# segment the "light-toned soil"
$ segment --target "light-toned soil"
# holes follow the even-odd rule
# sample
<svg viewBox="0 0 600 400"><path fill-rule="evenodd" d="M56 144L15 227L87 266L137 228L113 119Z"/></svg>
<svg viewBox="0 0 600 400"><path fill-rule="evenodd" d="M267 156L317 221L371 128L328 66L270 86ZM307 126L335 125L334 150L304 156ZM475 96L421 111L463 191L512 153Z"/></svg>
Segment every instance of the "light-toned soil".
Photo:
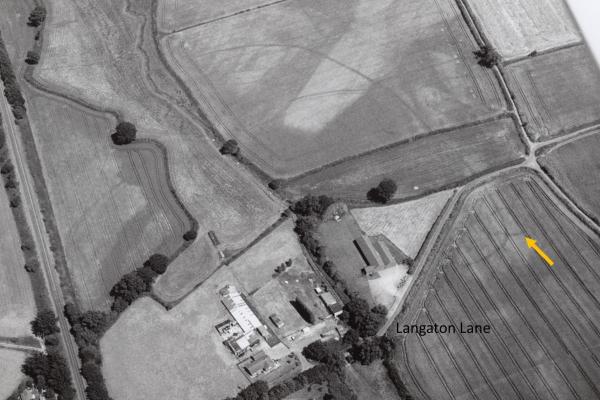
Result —
<svg viewBox="0 0 600 400"><path fill-rule="evenodd" d="M171 254L183 243L182 234L191 227L189 220L170 192L166 181L167 175L161 150L151 143L138 143L125 148L111 148L109 135L114 131L115 122L105 115L94 113L73 103L32 91L28 97L31 122L63 245L80 304L85 308L106 308L109 304L109 291L122 275L138 267L154 252Z"/></svg>
<svg viewBox="0 0 600 400"><path fill-rule="evenodd" d="M459 125L495 114L505 106L497 83L490 71L477 65L472 53L476 46L453 0L360 0L349 3L345 0L284 1L166 36L162 42L168 61L187 84L217 127L227 136L234 137L241 145L243 153L272 175L289 177L345 157L441 128Z"/></svg>
<svg viewBox="0 0 600 400"><path fill-rule="evenodd" d="M394 198L399 199L417 196L440 190L445 187L466 181L483 172L498 168L522 157L524 153L524 147L516 131L512 119L504 119L497 121L427 137L407 144L379 151L359 159L346 161L308 176L292 181L287 189L292 196L299 197L305 193L324 194L357 202L365 203L367 199L367 192L374 187L384 178L390 178L396 181L398 188Z"/></svg>
<svg viewBox="0 0 600 400"><path fill-rule="evenodd" d="M441 269L434 283L428 287L426 303L415 302L416 319L402 323L431 324L490 324L491 330L488 334L448 333L419 335L410 332L396 349L405 360L400 367L403 379L414 397L487 399L501 393L503 398L595 398L599 397L600 301L597 295L600 289L600 239L585 233L563 211L557 200L536 176L521 175L482 187L470 194L453 228L442 247L443 256L431 268ZM525 243L524 236L532 236L555 263L551 268Z"/></svg>
<svg viewBox="0 0 600 400"><path fill-rule="evenodd" d="M30 280L24 268L25 263L21 249L21 244L12 213L9 207L9 202L5 189L0 187L0 218L2 229L0 236L0 336L9 337L17 337L31 335L30 323L35 317L36 309Z"/></svg>
<svg viewBox="0 0 600 400"><path fill-rule="evenodd" d="M278 0L229 0L225 1L185 0L159 0L158 3L157 13L158 29L166 32L170 32L198 24L202 24L216 19L225 17L259 7L278 2Z"/></svg>
<svg viewBox="0 0 600 400"><path fill-rule="evenodd" d="M383 234L408 256L415 258L428 233L447 201L453 194L453 190L447 190L416 200L383 207L358 208L351 211L361 229L371 236L379 234Z"/></svg>
<svg viewBox="0 0 600 400"><path fill-rule="evenodd" d="M564 0L466 0L472 7L480 21L485 33L492 43L505 58L524 56L535 50L540 51L581 40L578 31Z"/></svg>
<svg viewBox="0 0 600 400"><path fill-rule="evenodd" d="M568 195L575 200L576 204L583 209L597 221L600 220L600 160L597 156L600 152L600 133L597 132L589 136L569 142L556 148L546 155L537 160L546 167L553 178Z"/></svg>
<svg viewBox="0 0 600 400"><path fill-rule="evenodd" d="M368 282L371 293L375 303L383 305L389 309L393 305L397 298L404 296L410 280L413 276L407 275L408 267L409 266L401 264L386 268L386 269L378 271L379 277L376 279L369 279ZM400 285L403 279L406 279L401 288Z"/></svg>
<svg viewBox="0 0 600 400"><path fill-rule="evenodd" d="M600 71L586 46L581 45L517 62L506 67L507 82L515 94L515 100L522 113L523 120L527 125L526 130L534 140L542 140L571 132L581 127L600 122Z"/></svg>
<svg viewBox="0 0 600 400"><path fill-rule="evenodd" d="M22 364L26 357L26 353L18 351L0 348L0 398L4 399L8 398L21 382L24 377L20 370Z"/></svg>
<svg viewBox="0 0 600 400"><path fill-rule="evenodd" d="M93 1L53 0L50 5L46 26L46 35L42 60L36 70L36 78L53 88L85 100L95 105L119 110L126 120L134 122L138 129L138 137L156 139L165 145L168 155L170 175L176 192L190 212L199 221L199 239L174 261L167 273L156 285L156 293L168 300L180 298L215 269L217 262L214 251L207 246L206 233L213 229L225 247L231 250L240 249L276 220L281 210L281 205L265 188L257 186L256 181L233 160L222 157L205 134L203 127L193 122L165 97L157 95L147 74L165 76L166 72L152 60L152 70L146 70L147 65L138 47L141 21L125 10L125 2L117 4L107 0ZM152 42L145 38L145 44Z"/></svg>
<svg viewBox="0 0 600 400"><path fill-rule="evenodd" d="M161 400L169 398L208 400L220 399L234 395L240 386L246 386L248 382L236 365L236 359L222 343L214 325L230 317L219 299L218 290L228 283L235 283L235 279L228 270L221 270L208 281L168 312L149 298L140 299L127 309L101 340L101 349L103 357L103 371L110 394L114 399L143 400Z"/></svg>
<svg viewBox="0 0 600 400"><path fill-rule="evenodd" d="M347 369L348 375L350 377L347 381L358 396L359 400L401 400L396 390L388 376L388 372L383 365L382 361L378 360L367 366L356 363Z"/></svg>

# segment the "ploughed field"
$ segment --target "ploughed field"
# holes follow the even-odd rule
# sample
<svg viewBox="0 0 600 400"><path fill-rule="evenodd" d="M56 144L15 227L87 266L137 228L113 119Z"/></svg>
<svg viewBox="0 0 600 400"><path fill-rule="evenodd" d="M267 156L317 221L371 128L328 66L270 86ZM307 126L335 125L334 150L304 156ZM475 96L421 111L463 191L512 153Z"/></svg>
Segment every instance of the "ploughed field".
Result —
<svg viewBox="0 0 600 400"><path fill-rule="evenodd" d="M315 173L290 181L285 188L291 196L298 197L307 192L342 198L351 202L364 202L369 189L375 187L384 178L393 178L399 186L394 199L402 199L418 196L450 186L454 186L477 175L506 166L519 160L524 155L524 147L511 119L505 118L462 129L428 136L400 146L395 146L355 159L342 162Z"/></svg>
<svg viewBox="0 0 600 400"><path fill-rule="evenodd" d="M515 101L520 111L528 133L533 140L542 140L572 132L580 128L600 123L600 73L596 64L587 47L583 44L522 60L505 67L507 83L515 95Z"/></svg>
<svg viewBox="0 0 600 400"><path fill-rule="evenodd" d="M231 16L204 23L202 15L197 18L201 23L166 36L161 42L168 61L176 72L185 82L217 128L240 143L243 153L268 173L277 177L292 177L344 158L440 129L459 126L496 115L504 109L504 100L492 72L477 65L472 53L477 47L454 0L364 0L349 2L342 0L275 1L272 5L253 8L257 2L252 2Z"/></svg>
<svg viewBox="0 0 600 400"><path fill-rule="evenodd" d="M574 140L558 146L539 158L538 161L545 169L553 179L574 202L589 216L597 222L600 220L600 160L598 156L600 149L600 129L595 129L591 135Z"/></svg>
<svg viewBox="0 0 600 400"><path fill-rule="evenodd" d="M399 350L410 391L416 398L443 399L575 399L600 398L600 249L597 237L590 237L570 220L537 177L522 174L516 177L480 188L470 195L445 245L445 253L437 258L437 267L441 270L427 295L424 305L415 315L416 319L402 324L489 324L492 330L487 334L406 334ZM538 239L538 244L556 263L549 268L536 253L525 245L525 235Z"/></svg>
<svg viewBox="0 0 600 400"><path fill-rule="evenodd" d="M68 265L80 304L85 308L103 308L109 305L109 291L122 275L140 266L154 251L170 255L183 243L182 234L191 228L189 219L170 191L167 182L167 173L163 153L155 144L141 142L119 148L111 146L109 136L117 123L106 115L93 112L68 101L31 90L28 99L33 131L46 179Z"/></svg>
<svg viewBox="0 0 600 400"><path fill-rule="evenodd" d="M489 39L491 43L501 54L506 59L525 56L534 51L543 51L575 42L581 40L576 25L572 20L568 9L565 0L460 0L471 6L476 18L480 20L484 33Z"/></svg>

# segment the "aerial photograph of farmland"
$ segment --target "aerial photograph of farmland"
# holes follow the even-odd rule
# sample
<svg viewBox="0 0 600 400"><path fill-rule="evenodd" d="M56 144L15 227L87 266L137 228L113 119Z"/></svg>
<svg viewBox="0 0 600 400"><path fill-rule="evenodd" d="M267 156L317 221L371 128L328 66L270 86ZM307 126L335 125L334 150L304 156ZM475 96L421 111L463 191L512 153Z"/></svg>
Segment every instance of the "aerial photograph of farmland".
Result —
<svg viewBox="0 0 600 400"><path fill-rule="evenodd" d="M0 400L591 400L600 399L600 50L600 33L587 30L600 13L589 0L0 0L0 340Z"/></svg>

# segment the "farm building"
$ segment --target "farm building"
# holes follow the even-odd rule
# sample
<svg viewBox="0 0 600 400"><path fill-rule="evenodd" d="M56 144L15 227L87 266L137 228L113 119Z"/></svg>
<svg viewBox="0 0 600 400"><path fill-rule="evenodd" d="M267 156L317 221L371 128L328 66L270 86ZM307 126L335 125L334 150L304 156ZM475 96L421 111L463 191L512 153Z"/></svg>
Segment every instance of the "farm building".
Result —
<svg viewBox="0 0 600 400"><path fill-rule="evenodd" d="M272 314L269 318L270 318L274 325L278 328L282 328L285 324L276 314Z"/></svg>
<svg viewBox="0 0 600 400"><path fill-rule="evenodd" d="M360 255L367 267L389 266L395 263L394 258L386 244L386 243L380 240L373 239L367 236L360 236L353 241L354 244Z"/></svg>
<svg viewBox="0 0 600 400"><path fill-rule="evenodd" d="M320 296L321 299L324 303L328 309L334 316L338 316L342 313L343 309L342 305L338 302L330 292L323 292Z"/></svg>
<svg viewBox="0 0 600 400"><path fill-rule="evenodd" d="M226 320L216 325L215 327L220 336L228 335L231 331L231 329L235 324L235 323L229 319Z"/></svg>
<svg viewBox="0 0 600 400"><path fill-rule="evenodd" d="M254 346L260 342L260 340L257 335L253 332L249 332L249 333L241 336L233 337L229 338L225 343L235 356L239 356L245 353L250 347Z"/></svg>
<svg viewBox="0 0 600 400"><path fill-rule="evenodd" d="M261 350L249 357L243 364L243 369L249 376L253 378L259 375L267 372L271 370L276 366L272 359L263 351Z"/></svg>
<svg viewBox="0 0 600 400"><path fill-rule="evenodd" d="M228 285L219 291L221 297L221 301L225 306L244 332L250 332L257 328L261 327L263 325L259 319L250 308L242 296L234 286Z"/></svg>

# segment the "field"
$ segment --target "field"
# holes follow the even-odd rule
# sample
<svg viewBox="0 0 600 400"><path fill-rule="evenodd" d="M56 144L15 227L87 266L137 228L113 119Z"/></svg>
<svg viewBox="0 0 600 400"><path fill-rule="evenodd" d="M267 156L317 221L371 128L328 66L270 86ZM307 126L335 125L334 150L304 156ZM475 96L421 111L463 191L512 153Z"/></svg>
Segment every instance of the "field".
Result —
<svg viewBox="0 0 600 400"><path fill-rule="evenodd" d="M501 399L528 398L550 399L591 399L600 397L600 352L600 245L597 237L590 236L567 214L537 177L522 173L477 189L467 197L465 205L433 268L441 269L423 305L418 301L407 314L415 317L400 323L434 324L490 324L492 330L487 334L406 334L398 352L406 359L400 369L409 371L405 378L412 393L416 398L456 399L460 398ZM532 249L528 249L523 238L527 235L538 240L538 244L556 263L550 268Z"/></svg>
<svg viewBox="0 0 600 400"><path fill-rule="evenodd" d="M194 0L159 0L158 3L157 15L158 29L164 32L170 32L188 27L193 25L206 23L218 18L222 18L228 16L250 9L278 2L278 0L228 0L227 2Z"/></svg>
<svg viewBox="0 0 600 400"><path fill-rule="evenodd" d="M360 0L349 3L344 0L308 0L303 2L285 1L167 35L161 42L169 63L187 84L218 129L239 142L243 153L269 174L279 177L291 177L343 158L439 129L458 126L498 114L505 107L502 94L492 73L477 65L472 53L476 45L453 0L394 1L386 0Z"/></svg>
<svg viewBox="0 0 600 400"><path fill-rule="evenodd" d="M357 395L359 400L401 400L396 389L391 381L388 377L388 373L383 365L382 361L378 360L367 366L356 363L346 369L347 377L346 381L352 389Z"/></svg>
<svg viewBox="0 0 600 400"><path fill-rule="evenodd" d="M241 249L277 219L282 208L280 203L232 160L222 157L207 136L205 127L197 122L183 109L185 101L172 98L171 93L181 93L181 88L170 86L168 74L152 54L152 49L145 47L143 52L138 48L140 32L146 34L147 30L139 29L141 20L125 9L125 2L117 4L108 0L92 1L57 0L52 2L47 19L43 55L34 75L46 86L95 105L120 111L125 119L136 123L139 138L158 140L166 147L168 158L168 169L176 192L186 207L199 223L199 238L177 258L156 286L156 293L167 301L177 300L216 269L218 259L205 234L212 229L226 248L231 251ZM141 1L131 1L131 9L149 11L149 5L144 6ZM152 43L152 39L144 35L144 46ZM100 151L105 154L110 150L105 145Z"/></svg>
<svg viewBox="0 0 600 400"><path fill-rule="evenodd" d="M564 0L466 0L472 7L492 44L501 54L504 58L508 59L527 55L535 50L540 51L550 49L581 40L577 29Z"/></svg>
<svg viewBox="0 0 600 400"><path fill-rule="evenodd" d="M148 297L139 300L126 310L101 340L101 349L103 357L103 371L111 398L137 400L174 398L187 399L221 399L235 394L240 386L246 386L248 382L236 365L236 359L222 343L214 325L230 317L219 300L218 290L227 283L235 283L235 278L226 270L221 270L202 286L168 312Z"/></svg>
<svg viewBox="0 0 600 400"><path fill-rule="evenodd" d="M151 143L138 143L125 149L111 147L109 135L114 130L115 122L104 115L91 112L76 105L53 97L31 92L29 103L33 129L67 259L80 303L85 308L106 308L109 304L109 291L122 275L138 267L154 252L172 254L183 242L181 237L191 226L189 220L170 192L166 181L167 175L161 150Z"/></svg>
<svg viewBox="0 0 600 400"><path fill-rule="evenodd" d="M427 235L449 198L453 195L453 191L449 190L430 195L420 199L383 207L356 208L351 211L359 226L366 234L371 236L381 234L385 235L397 247L410 257L415 258Z"/></svg>
<svg viewBox="0 0 600 400"><path fill-rule="evenodd" d="M308 192L328 195L356 202L366 202L366 195L369 189L376 186L383 178L393 178L399 186L394 199L400 199L423 195L451 185L460 183L486 171L504 166L520 158L523 154L524 148L509 118L472 127L426 137L407 144L379 151L359 159L346 161L305 177L292 181L287 189L291 196L296 197Z"/></svg>
<svg viewBox="0 0 600 400"><path fill-rule="evenodd" d="M25 353L18 351L0 348L0 398L4 399L8 398L21 382L24 376L20 371L20 367L25 359L26 355Z"/></svg>
<svg viewBox="0 0 600 400"><path fill-rule="evenodd" d="M600 122L600 73L589 51L584 45L570 48L528 59L510 65L506 68L508 85L512 88L516 96L515 101L522 111L523 120L527 125L526 129L533 140L542 140L571 132L579 128Z"/></svg>
<svg viewBox="0 0 600 400"><path fill-rule="evenodd" d="M556 182L575 202L581 208L589 215L600 221L600 184L599 180L600 166L600 161L597 156L600 151L600 136L597 130L593 134L564 144L557 147L542 157L538 158L538 162L545 167Z"/></svg>

